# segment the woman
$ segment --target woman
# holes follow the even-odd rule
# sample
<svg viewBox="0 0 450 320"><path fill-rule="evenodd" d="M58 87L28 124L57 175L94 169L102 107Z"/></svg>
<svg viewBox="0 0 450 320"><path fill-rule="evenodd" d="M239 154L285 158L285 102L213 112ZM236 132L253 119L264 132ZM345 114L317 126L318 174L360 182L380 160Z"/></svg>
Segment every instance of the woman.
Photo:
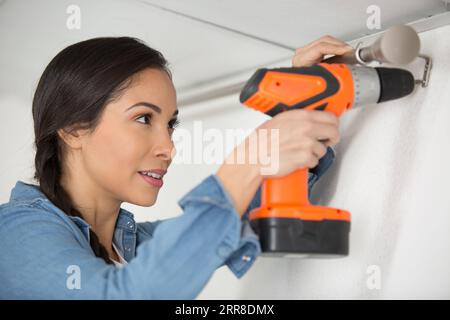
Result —
<svg viewBox="0 0 450 320"><path fill-rule="evenodd" d="M183 210L183 214L174 218L136 224L131 213L119 207L123 201L149 207L155 203L163 177L171 163L174 147L171 137L177 121L176 93L163 55L136 39L125 37L86 40L67 47L54 57L43 73L36 90L32 106L36 149L34 177L40 184L34 185L18 181L12 191L9 202L0 206L0 298L13 299L79 298L84 299L194 299L218 267L226 264L239 279L246 272L260 253L258 238L245 219L250 209L258 206L260 187L263 178L259 164L235 164L227 161L177 202ZM317 111L296 110L280 114L265 122L255 130L279 128L280 132L279 169L275 176L285 175L301 167L313 168L309 186L330 165L331 147L339 141L338 120L333 114ZM352 48L341 41L327 36L295 51L293 66L306 66L320 62L325 54L341 54ZM317 141L319 137L328 141L324 143Z"/></svg>

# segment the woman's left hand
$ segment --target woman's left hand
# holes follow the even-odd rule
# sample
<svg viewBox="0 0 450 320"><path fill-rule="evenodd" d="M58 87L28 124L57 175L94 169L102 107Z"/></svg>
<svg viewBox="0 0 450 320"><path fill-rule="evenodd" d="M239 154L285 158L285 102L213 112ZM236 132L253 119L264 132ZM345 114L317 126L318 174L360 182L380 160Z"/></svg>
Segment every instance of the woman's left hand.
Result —
<svg viewBox="0 0 450 320"><path fill-rule="evenodd" d="M295 54L292 59L292 67L305 67L310 66L314 64L319 63L323 60L324 56L329 54L336 55L341 55L354 49L351 46L344 42L329 35L326 35L302 47L296 49Z"/></svg>

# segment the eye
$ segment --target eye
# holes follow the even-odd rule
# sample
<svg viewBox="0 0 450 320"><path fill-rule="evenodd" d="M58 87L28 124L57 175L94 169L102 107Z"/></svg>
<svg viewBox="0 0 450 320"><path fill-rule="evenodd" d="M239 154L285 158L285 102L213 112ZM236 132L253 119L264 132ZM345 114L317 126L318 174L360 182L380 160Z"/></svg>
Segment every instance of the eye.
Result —
<svg viewBox="0 0 450 320"><path fill-rule="evenodd" d="M136 120L143 118L148 119L148 124L150 124L150 121L152 117L152 114L150 113L146 113L148 114L145 114L137 118ZM147 124L147 122L144 122L144 123L140 121L137 121L143 124Z"/></svg>
<svg viewBox="0 0 450 320"><path fill-rule="evenodd" d="M169 128L171 129L175 129L180 123L181 122L177 119L172 119L169 123Z"/></svg>
<svg viewBox="0 0 450 320"><path fill-rule="evenodd" d="M150 120L152 119L152 115L151 113L147 113L147 114L142 115L135 120L143 119L142 118L146 120L144 122L140 121L137 121L143 124L150 125ZM176 118L171 120L170 120L168 125L170 129L175 129L180 123L180 121Z"/></svg>

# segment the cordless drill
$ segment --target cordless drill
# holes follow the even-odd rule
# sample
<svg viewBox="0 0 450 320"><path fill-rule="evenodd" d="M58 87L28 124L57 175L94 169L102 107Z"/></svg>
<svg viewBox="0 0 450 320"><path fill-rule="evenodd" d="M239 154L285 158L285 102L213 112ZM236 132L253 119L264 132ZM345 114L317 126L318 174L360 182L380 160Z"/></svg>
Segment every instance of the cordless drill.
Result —
<svg viewBox="0 0 450 320"><path fill-rule="evenodd" d="M297 67L266 69L258 69L248 81L240 93L240 102L273 117L280 112L298 109L329 111L339 117L346 111L359 106L397 99L406 96L414 90L415 82L413 75L407 70L395 68L372 67L324 62L308 67ZM263 183L260 207L251 211L249 215L250 224L259 237L263 254L267 255L282 256L340 257L348 255L351 217L349 211L328 207L311 205L308 200L308 168L302 168L286 176L273 178L266 178Z"/></svg>

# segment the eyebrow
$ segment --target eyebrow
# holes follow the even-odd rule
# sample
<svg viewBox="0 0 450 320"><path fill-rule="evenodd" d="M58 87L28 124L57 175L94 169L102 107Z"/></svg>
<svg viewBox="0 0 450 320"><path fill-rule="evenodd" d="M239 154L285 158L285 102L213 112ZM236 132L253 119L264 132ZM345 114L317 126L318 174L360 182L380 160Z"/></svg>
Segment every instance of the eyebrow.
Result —
<svg viewBox="0 0 450 320"><path fill-rule="evenodd" d="M135 104L134 104L126 109L126 111L127 111L135 107L142 106L148 107L149 108L155 111L160 114L162 110L161 109L161 108L151 103L147 102L139 102ZM173 114L173 116L179 115L178 114L179 110L177 108L176 110Z"/></svg>

